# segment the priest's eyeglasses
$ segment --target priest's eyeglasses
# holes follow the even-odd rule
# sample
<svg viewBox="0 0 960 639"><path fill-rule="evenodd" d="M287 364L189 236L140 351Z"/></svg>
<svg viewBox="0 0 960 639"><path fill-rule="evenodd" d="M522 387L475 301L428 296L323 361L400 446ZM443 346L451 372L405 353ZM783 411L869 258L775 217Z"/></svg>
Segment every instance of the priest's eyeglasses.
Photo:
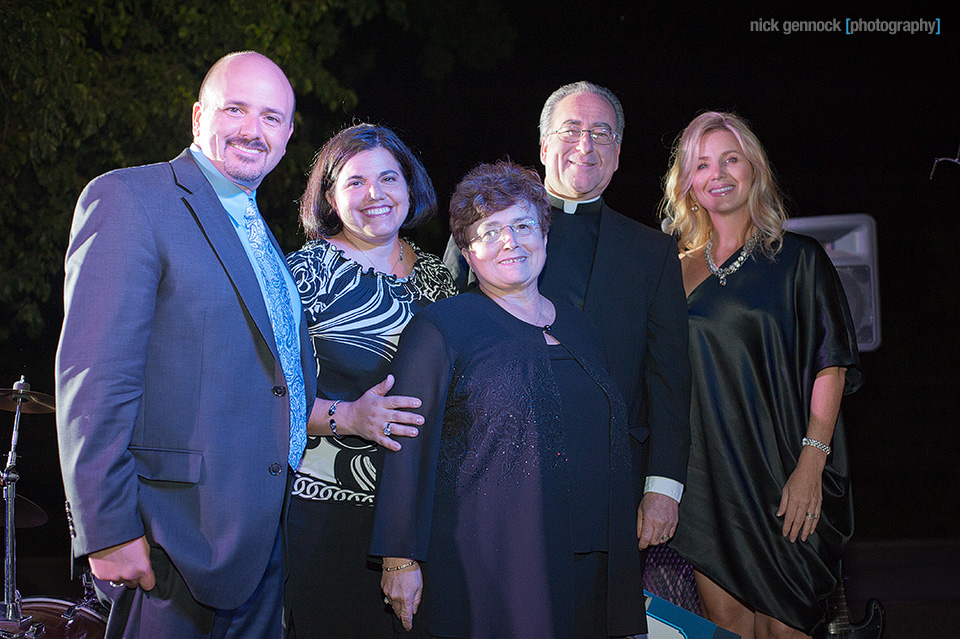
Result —
<svg viewBox="0 0 960 639"><path fill-rule="evenodd" d="M594 144L601 145L610 145L618 140L618 135L606 127L598 127L591 129L584 129L574 126L567 126L551 132L551 134L556 134L561 141L567 143L578 143L584 133L589 135Z"/></svg>
<svg viewBox="0 0 960 639"><path fill-rule="evenodd" d="M492 244L501 240L506 229L511 229L516 237L524 237L529 235L539 228L539 223L533 219L529 219L498 227L488 227L482 230L478 236L469 241L471 244L478 241L484 244Z"/></svg>

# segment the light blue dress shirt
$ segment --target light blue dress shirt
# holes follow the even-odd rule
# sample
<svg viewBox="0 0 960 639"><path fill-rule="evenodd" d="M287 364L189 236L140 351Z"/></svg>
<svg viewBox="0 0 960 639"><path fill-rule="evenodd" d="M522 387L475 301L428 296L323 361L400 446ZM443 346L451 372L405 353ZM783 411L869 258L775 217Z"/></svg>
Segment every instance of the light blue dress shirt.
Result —
<svg viewBox="0 0 960 639"><path fill-rule="evenodd" d="M249 194L222 174L210 161L196 144L192 144L189 150L199 167L210 183L227 213L243 246L260 286L265 305L269 304L266 295L263 275L253 255L245 227L244 217L248 200L256 197L256 190ZM291 307L296 324L296 329L299 333L302 311L299 292L287 267L282 272L291 295ZM283 255L279 254L280 263L287 264Z"/></svg>

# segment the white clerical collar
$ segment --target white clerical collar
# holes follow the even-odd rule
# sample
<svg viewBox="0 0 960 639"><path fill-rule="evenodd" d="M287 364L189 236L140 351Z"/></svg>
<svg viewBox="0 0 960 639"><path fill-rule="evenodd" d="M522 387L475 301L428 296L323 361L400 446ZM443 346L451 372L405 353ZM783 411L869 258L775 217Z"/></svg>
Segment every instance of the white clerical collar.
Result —
<svg viewBox="0 0 960 639"><path fill-rule="evenodd" d="M554 207L561 209L564 213L571 214L575 214L579 205L584 205L596 202L601 199L602 195L588 200L581 200L573 201L558 197L548 192L549 198Z"/></svg>

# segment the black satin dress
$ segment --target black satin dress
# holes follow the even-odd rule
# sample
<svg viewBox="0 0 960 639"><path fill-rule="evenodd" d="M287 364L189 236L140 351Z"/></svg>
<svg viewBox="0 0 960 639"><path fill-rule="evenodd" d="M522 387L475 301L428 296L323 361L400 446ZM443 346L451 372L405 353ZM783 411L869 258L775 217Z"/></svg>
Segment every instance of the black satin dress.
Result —
<svg viewBox="0 0 960 639"><path fill-rule="evenodd" d="M811 238L786 232L781 251L772 262L758 251L722 285L711 275L688 296L691 366L692 370L691 447L687 484L680 507L680 524L671 546L698 570L749 606L809 634L824 614L820 603L835 589L841 551L853 532L853 513L842 419L837 425L822 478L823 506L816 533L803 542L792 543L781 535L783 520L776 516L783 486L796 466L807 429L814 380L819 371L832 366L847 367L845 394L860 385L859 359L854 327L838 275L822 247Z"/></svg>

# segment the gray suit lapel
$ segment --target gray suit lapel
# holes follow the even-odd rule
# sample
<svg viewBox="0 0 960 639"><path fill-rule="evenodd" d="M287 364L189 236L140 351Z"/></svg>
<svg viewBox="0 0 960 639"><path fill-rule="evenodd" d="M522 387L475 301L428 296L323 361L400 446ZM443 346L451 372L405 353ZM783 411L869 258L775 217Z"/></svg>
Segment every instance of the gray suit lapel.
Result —
<svg viewBox="0 0 960 639"><path fill-rule="evenodd" d="M215 192L187 150L170 163L178 186L184 191L182 200L190 211L233 284L240 299L261 338L269 350L275 362L279 362L275 339L261 289L249 259L238 237L235 229Z"/></svg>

